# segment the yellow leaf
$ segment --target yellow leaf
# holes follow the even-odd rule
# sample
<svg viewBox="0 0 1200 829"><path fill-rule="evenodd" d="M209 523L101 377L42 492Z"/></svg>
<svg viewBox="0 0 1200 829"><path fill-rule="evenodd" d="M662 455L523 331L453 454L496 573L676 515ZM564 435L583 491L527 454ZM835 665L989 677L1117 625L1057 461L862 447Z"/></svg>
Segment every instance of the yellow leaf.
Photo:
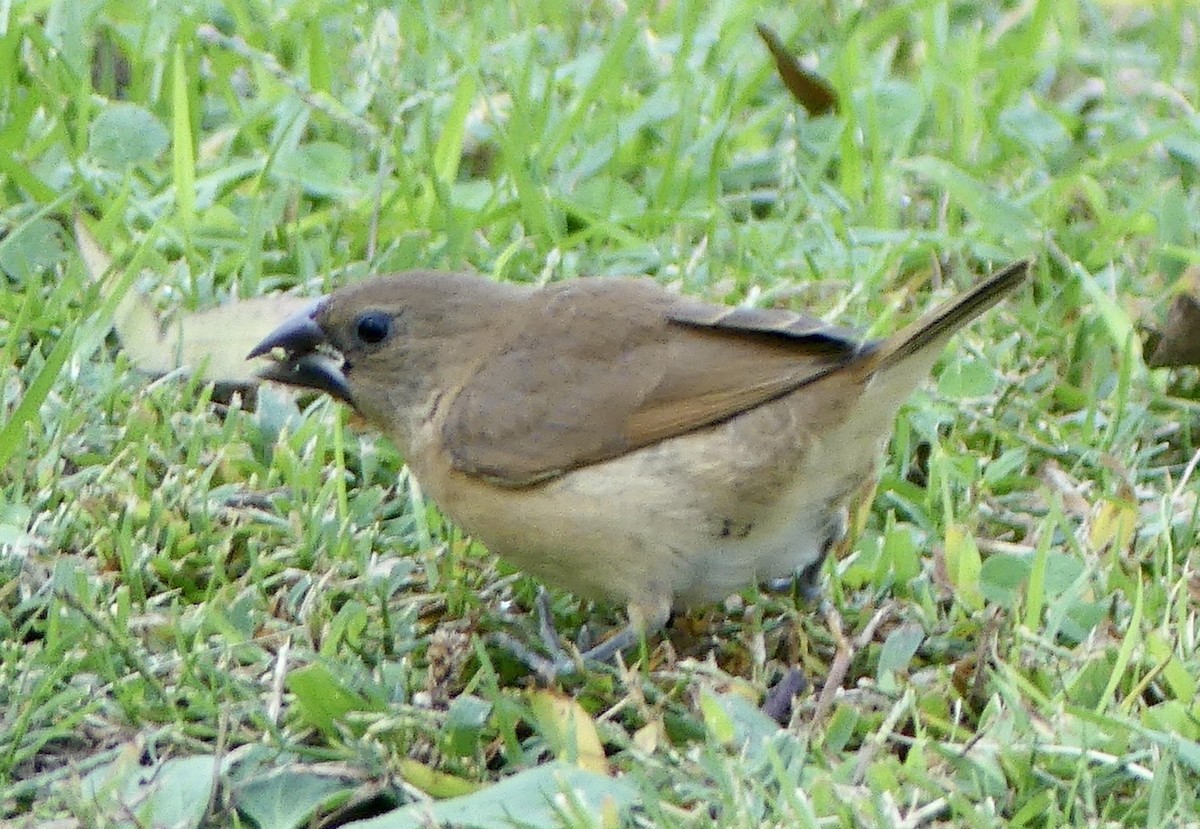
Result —
<svg viewBox="0 0 1200 829"><path fill-rule="evenodd" d="M467 795L480 789L482 784L437 771L427 765L412 759L406 758L399 761L400 776L408 783L416 788L437 799L442 799Z"/></svg>
<svg viewBox="0 0 1200 829"><path fill-rule="evenodd" d="M665 738L665 733L661 721L653 720L635 731L632 739L635 746L638 750L646 754L653 754L657 749L659 745Z"/></svg>
<svg viewBox="0 0 1200 829"><path fill-rule="evenodd" d="M984 605L980 586L980 578L982 566L981 558L973 537L962 525L952 523L947 527L944 540L945 558L948 576L955 590L956 598L965 605L973 609L980 609Z"/></svg>
<svg viewBox="0 0 1200 829"><path fill-rule="evenodd" d="M1136 529L1138 514L1134 505L1121 501L1105 500L1100 506L1091 522L1088 535L1090 549L1096 551L1108 548L1120 553L1126 550Z"/></svg>
<svg viewBox="0 0 1200 829"><path fill-rule="evenodd" d="M710 691L705 691L700 698L700 706L704 721L708 731L716 741L722 744L732 743L736 735L736 730L732 719L726 711L722 708L716 695Z"/></svg>
<svg viewBox="0 0 1200 829"><path fill-rule="evenodd" d="M609 775L609 766L593 719L574 699L548 690L540 690L532 693L529 703L539 730L559 759L576 764L579 768L601 774Z"/></svg>

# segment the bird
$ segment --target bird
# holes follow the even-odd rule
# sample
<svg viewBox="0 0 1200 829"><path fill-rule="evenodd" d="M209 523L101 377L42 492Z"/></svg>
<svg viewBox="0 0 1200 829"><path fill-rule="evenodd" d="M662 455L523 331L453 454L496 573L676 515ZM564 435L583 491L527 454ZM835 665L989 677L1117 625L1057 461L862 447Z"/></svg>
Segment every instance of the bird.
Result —
<svg viewBox="0 0 1200 829"><path fill-rule="evenodd" d="M410 471L445 515L498 556L537 579L587 599L625 604L628 622L617 633L572 658L547 634L550 659L518 651L537 670L555 675L606 660L661 631L675 610L713 603L754 585L791 577L806 596L817 596L821 569L830 548L846 535L848 501L874 475L901 405L931 371L952 335L1023 283L1032 263L1020 260L982 279L889 337L866 340L850 329L795 311L714 304L669 291L648 277L585 277L537 286L498 281L476 274L418 270L370 278L332 291L289 317L250 352L248 359L267 358L261 378L327 394L347 404L397 445Z"/></svg>

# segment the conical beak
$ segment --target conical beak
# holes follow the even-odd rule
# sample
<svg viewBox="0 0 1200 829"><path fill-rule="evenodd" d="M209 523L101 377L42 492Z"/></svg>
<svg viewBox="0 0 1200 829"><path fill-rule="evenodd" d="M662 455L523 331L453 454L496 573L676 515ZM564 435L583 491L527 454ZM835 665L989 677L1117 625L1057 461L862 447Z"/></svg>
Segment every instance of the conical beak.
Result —
<svg viewBox="0 0 1200 829"><path fill-rule="evenodd" d="M248 354L247 359L257 358L278 351L282 352L282 359L276 360L258 373L261 378L297 387L317 390L354 405L343 367L343 360L334 354L325 332L315 320L325 300L321 298L306 308L291 316L265 338Z"/></svg>

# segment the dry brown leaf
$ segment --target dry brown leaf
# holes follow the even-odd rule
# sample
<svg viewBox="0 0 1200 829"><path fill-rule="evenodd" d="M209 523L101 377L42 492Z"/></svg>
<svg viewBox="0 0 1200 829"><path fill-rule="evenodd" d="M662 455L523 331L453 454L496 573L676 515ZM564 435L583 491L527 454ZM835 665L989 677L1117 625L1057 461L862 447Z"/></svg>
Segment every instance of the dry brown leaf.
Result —
<svg viewBox="0 0 1200 829"><path fill-rule="evenodd" d="M803 66L789 51L774 31L764 24L760 23L755 26L772 55L781 79L794 98L801 104L810 115L822 115L837 110L838 98L831 84L824 78L815 72Z"/></svg>
<svg viewBox="0 0 1200 829"><path fill-rule="evenodd" d="M1168 314L1166 322L1159 339L1148 361L1148 365L1153 368L1200 365L1200 299L1190 293L1181 293L1176 296Z"/></svg>

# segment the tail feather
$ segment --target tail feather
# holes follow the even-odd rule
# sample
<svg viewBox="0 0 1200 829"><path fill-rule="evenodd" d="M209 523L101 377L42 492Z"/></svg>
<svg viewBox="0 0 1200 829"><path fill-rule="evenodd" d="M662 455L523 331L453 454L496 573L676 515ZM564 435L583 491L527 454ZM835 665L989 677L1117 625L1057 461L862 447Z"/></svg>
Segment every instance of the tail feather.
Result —
<svg viewBox="0 0 1200 829"><path fill-rule="evenodd" d="M947 341L958 330L1021 284L1031 264L1026 261L1014 264L983 280L964 293L952 298L893 336L875 343L863 356L859 364L865 384L862 388L862 396L852 407L849 415L832 436L833 445L846 446L847 460L853 460L855 450L860 463L879 450L890 433L896 412L917 386L925 380Z"/></svg>
<svg viewBox="0 0 1200 829"><path fill-rule="evenodd" d="M874 371L881 372L919 353L927 352L932 354L931 360L937 358L933 347L944 344L960 328L997 303L1025 280L1031 263L1028 259L1010 265L980 282L964 293L946 301L915 322L885 340L875 352Z"/></svg>

